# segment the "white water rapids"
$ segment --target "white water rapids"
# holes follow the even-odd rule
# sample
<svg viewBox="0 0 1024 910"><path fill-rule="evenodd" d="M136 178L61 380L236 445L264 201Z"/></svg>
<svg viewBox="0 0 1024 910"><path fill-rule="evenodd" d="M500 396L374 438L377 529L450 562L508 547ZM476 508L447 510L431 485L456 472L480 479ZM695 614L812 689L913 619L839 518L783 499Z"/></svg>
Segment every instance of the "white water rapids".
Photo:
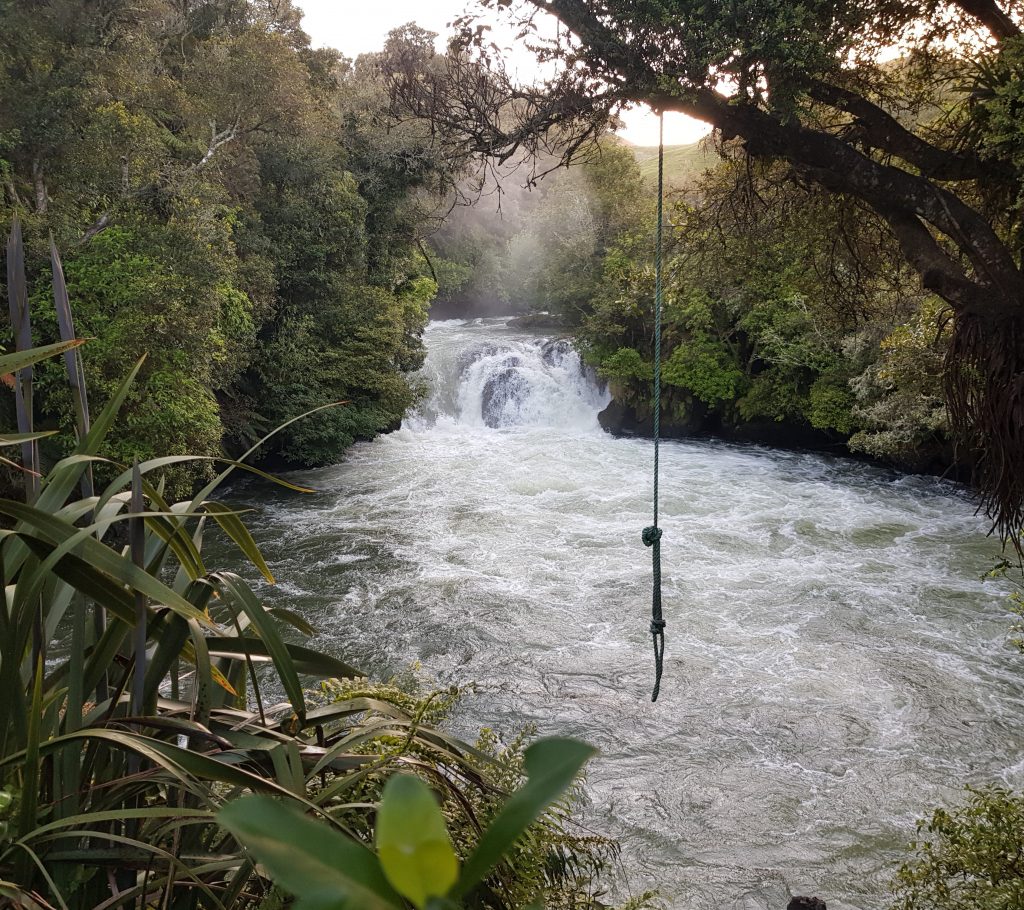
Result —
<svg viewBox="0 0 1024 910"><path fill-rule="evenodd" d="M959 801L964 783L1023 783L1021 658L1007 643L1006 587L980 579L998 548L958 488L932 478L902 476L847 460L698 441L663 444L661 483L667 655L661 699L651 705L650 554L639 538L650 517L652 443L601 432L595 416L607 401L569 348L505 328L502 320L432 323L427 332L429 400L399 431L354 448L343 464L298 476L322 492L307 497L243 485L240 499L265 498L253 530L281 584L267 594L301 610L321 632L315 644L383 677L417 662L443 683L480 683L459 709L459 733L470 735L483 724L508 733L525 724L586 739L602 750L590 766L585 823L622 841L624 870L615 886L620 896L657 886L669 908L785 909L789 894L819 894L831 910L884 908L888 879L917 818L935 805Z"/></svg>

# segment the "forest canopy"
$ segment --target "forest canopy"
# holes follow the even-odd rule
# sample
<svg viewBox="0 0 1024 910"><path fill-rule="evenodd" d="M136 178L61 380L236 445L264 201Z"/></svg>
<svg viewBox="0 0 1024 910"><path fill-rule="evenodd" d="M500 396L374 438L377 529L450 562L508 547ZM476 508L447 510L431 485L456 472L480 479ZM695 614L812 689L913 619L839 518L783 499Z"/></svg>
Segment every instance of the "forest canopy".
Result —
<svg viewBox="0 0 1024 910"><path fill-rule="evenodd" d="M127 428L107 454L121 461L172 453L237 453L280 424L329 401L347 403L292 425L272 441L266 453L294 464L333 462L347 445L395 425L416 397L407 375L424 357L419 336L435 286L417 244L436 202L430 183L443 165L416 130L389 130L385 87L372 54L352 62L333 50L314 49L300 26L301 12L287 0L104 0L63 0L42 4L3 0L0 41L0 212L8 224L17 212L25 225L36 344L55 340L56 325L46 298L49 233L62 251L79 335L93 338L84 357L87 381L99 407L140 355L149 354L123 415ZM42 425L71 427L71 407L58 363L41 367L36 402Z"/></svg>
<svg viewBox="0 0 1024 910"><path fill-rule="evenodd" d="M1005 536L1015 536L1024 518L1024 278L1021 268L1020 195L1022 160L1017 109L1024 85L1018 11L981 0L950 4L930 2L792 2L785 0L711 4L681 0L648 0L638 3L609 0L480 0L480 6L510 18L541 60L557 63L557 74L534 88L515 84L503 67L499 50L472 16L463 20L459 54L449 54L444 68L426 74L401 57L390 62L392 98L407 111L430 116L449 140L449 154L512 159L525 153L569 161L607 128L623 105L645 103L657 110L683 112L714 125L720 138L751 160L780 163L795 184L818 187L877 219L924 289L941 300L951 326L942 387L956 439L974 464L986 507ZM541 28L541 12L558 18L560 29Z"/></svg>

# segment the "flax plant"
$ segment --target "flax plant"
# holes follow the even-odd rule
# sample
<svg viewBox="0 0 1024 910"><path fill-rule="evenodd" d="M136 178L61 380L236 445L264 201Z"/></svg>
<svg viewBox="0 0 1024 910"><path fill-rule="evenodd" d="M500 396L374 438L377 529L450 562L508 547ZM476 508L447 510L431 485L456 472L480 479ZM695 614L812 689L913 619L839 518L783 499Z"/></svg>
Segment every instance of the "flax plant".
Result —
<svg viewBox="0 0 1024 910"><path fill-rule="evenodd" d="M265 884L238 843L214 822L214 813L233 796L250 792L269 794L330 820L344 802L346 787L378 759L350 748L367 737L359 726L372 710L375 725L459 759L462 747L441 734L421 731L417 720L397 707L362 697L308 709L303 680L360 677L348 664L295 642L313 630L288 610L269 610L242 576L210 567L202 551L211 524L229 537L256 573L272 584L274 577L237 512L214 498L223 481L236 469L269 476L242 462L223 461L218 475L189 501L168 502L159 473L193 459L175 455L120 467L100 455L143 362L137 363L100 413L91 419L62 271L56 249L51 247L54 293L62 342L32 349L21 233L16 223L8 245L8 288L16 324L16 351L0 355L0 375L10 376L19 420L18 432L0 435L0 447L21 449L20 468L26 476L25 501L0 500L0 692L0 897L24 907L237 906L259 899ZM32 426L32 365L42 359L63 354L75 399L77 440L71 453L43 471L36 443L44 435ZM101 462L117 476L104 487L94 489L91 468ZM270 701L267 685L287 696L283 702Z"/></svg>
<svg viewBox="0 0 1024 910"><path fill-rule="evenodd" d="M17 349L0 355L0 374L16 395L19 432L0 434L0 449L21 449L21 460L3 459L26 474L25 500L0 499L0 828L0 904L33 910L85 908L239 908L259 905L273 886L267 870L252 857L246 812L286 812L285 820L312 818L327 831L325 842L352 844L373 866L378 791L396 770L414 773L463 814L471 882L488 907L511 908L508 867L498 868L510 844L570 782L589 749L566 745L576 757L557 773L558 786L541 789L500 838L480 810L503 800L493 756L427 725L424 710L334 680L361 680L362 674L346 663L297 642L314 632L298 614L266 606L242 575L210 566L202 544L213 528L231 539L255 576L274 584L273 575L237 510L214 497L234 470L252 472L301 493L308 491L245 464L264 439L237 461L170 456L119 466L101 454L145 359L138 361L101 411L91 416L80 355L85 340L76 338L59 256L51 241L53 288L61 342L32 348L21 228L15 223L8 246L8 288ZM32 419L32 365L52 356L63 356L75 403L77 440L69 455L44 468ZM220 472L188 501L169 502L160 472L198 459L213 462ZM219 814L228 803L254 793L264 798L240 813ZM304 686L316 678L333 697L308 700ZM112 481L96 487L92 469L99 464ZM388 892L393 907L410 897L401 889ZM530 772L533 789L544 776L543 761Z"/></svg>

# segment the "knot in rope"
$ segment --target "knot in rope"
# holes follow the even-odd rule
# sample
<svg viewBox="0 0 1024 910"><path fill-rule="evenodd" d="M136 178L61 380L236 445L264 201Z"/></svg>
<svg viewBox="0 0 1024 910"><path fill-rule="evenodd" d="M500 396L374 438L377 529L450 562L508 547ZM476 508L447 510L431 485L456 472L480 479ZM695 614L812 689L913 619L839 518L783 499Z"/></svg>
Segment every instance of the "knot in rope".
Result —
<svg viewBox="0 0 1024 910"><path fill-rule="evenodd" d="M642 540L645 546L650 547L660 540L662 536L662 529L656 526L650 526L643 529L642 534Z"/></svg>

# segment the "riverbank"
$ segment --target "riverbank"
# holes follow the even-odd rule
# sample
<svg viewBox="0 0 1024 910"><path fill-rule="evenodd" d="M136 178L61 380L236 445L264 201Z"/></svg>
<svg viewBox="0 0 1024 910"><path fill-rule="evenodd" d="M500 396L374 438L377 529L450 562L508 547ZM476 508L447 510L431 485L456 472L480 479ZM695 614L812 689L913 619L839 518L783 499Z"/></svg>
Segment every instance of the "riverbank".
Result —
<svg viewBox="0 0 1024 910"><path fill-rule="evenodd" d="M832 431L817 429L805 423L760 420L737 424L725 424L719 416L704 409L693 408L687 421L677 421L663 414L659 426L660 437L667 439L717 439L733 443L752 444L785 451L808 452L842 456L873 465L915 475L929 475L964 483L971 481L970 465L957 462L953 446L948 443L918 452L913 459L882 459L848 447L849 437ZM653 438L653 415L640 416L634 406L622 402L613 397L609 405L597 415L600 426L613 436Z"/></svg>

